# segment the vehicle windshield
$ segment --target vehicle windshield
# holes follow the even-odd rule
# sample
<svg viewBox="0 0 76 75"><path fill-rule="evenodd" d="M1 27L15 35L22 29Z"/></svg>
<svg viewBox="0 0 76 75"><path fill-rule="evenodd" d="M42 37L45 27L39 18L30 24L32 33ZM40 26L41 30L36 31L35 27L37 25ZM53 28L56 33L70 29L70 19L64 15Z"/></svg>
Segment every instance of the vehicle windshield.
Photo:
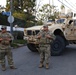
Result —
<svg viewBox="0 0 76 75"><path fill-rule="evenodd" d="M46 22L54 22L56 20L49 20Z"/></svg>
<svg viewBox="0 0 76 75"><path fill-rule="evenodd" d="M55 22L58 24L60 24L64 23L65 19L59 19Z"/></svg>

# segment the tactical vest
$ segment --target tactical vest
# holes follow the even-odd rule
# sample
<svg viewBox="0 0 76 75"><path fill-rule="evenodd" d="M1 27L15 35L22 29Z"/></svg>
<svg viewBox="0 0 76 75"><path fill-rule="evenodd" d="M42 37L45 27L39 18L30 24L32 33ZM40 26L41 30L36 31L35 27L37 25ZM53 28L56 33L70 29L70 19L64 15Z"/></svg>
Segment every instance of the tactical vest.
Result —
<svg viewBox="0 0 76 75"><path fill-rule="evenodd" d="M10 43L11 42L5 39L8 38L9 38L9 34L7 33L2 34L2 32L0 36L0 37L4 39L4 40L1 41L1 44L4 45L9 45Z"/></svg>
<svg viewBox="0 0 76 75"><path fill-rule="evenodd" d="M50 44L50 39L46 38L47 33L42 33L42 35L39 41L40 41L40 44Z"/></svg>

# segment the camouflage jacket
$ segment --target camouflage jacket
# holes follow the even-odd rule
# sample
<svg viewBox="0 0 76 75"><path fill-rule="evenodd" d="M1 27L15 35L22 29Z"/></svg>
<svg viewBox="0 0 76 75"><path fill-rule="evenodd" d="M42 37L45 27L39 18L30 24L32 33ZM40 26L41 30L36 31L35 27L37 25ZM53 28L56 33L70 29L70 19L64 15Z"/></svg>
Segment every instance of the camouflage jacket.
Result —
<svg viewBox="0 0 76 75"><path fill-rule="evenodd" d="M47 31L42 31L44 30L40 31L37 35L37 36L41 35L41 38L37 41L39 41L39 44L50 44L54 39L55 41L55 37L56 38L54 34L52 34L49 30ZM47 36L45 35L50 35L51 38L50 39L45 37Z"/></svg>
<svg viewBox="0 0 76 75"><path fill-rule="evenodd" d="M0 35L0 39L1 38L4 40L0 41L0 49L5 49L11 46L10 45L10 44L13 39L14 39L12 35L8 32L2 33L1 31ZM7 38L11 40L10 41L8 40L7 39Z"/></svg>

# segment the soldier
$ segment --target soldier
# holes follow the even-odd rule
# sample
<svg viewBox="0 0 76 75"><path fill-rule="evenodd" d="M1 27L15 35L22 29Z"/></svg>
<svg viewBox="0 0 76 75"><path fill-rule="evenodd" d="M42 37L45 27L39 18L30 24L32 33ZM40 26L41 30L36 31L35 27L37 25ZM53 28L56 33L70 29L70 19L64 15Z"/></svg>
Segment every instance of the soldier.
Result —
<svg viewBox="0 0 76 75"><path fill-rule="evenodd" d="M10 45L11 41L12 43L13 37L8 31L7 33L6 26L2 26L1 28L0 37L0 61L2 68L3 72L4 71L6 70L5 63L5 56L7 56L9 67L10 65L10 69L16 69L14 66L12 54Z"/></svg>
<svg viewBox="0 0 76 75"><path fill-rule="evenodd" d="M50 52L51 54L50 50L51 46L50 48L50 43L53 42L51 41L55 39L55 36L51 33L50 32L48 29L48 27L49 26L45 25L43 26L43 30L38 33L37 38L39 41L39 47L40 59L40 63L39 68L42 68L44 65L43 64L45 60L46 65L46 69L50 68L49 67L49 62Z"/></svg>

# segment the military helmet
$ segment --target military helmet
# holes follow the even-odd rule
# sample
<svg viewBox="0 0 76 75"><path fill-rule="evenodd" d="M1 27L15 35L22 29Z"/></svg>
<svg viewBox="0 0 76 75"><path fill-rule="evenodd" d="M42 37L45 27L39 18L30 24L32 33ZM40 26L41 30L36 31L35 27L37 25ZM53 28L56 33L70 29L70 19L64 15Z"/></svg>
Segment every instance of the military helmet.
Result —
<svg viewBox="0 0 76 75"><path fill-rule="evenodd" d="M48 28L48 25L44 25L43 28Z"/></svg>
<svg viewBox="0 0 76 75"><path fill-rule="evenodd" d="M6 29L7 27L6 26L2 26L1 29Z"/></svg>

